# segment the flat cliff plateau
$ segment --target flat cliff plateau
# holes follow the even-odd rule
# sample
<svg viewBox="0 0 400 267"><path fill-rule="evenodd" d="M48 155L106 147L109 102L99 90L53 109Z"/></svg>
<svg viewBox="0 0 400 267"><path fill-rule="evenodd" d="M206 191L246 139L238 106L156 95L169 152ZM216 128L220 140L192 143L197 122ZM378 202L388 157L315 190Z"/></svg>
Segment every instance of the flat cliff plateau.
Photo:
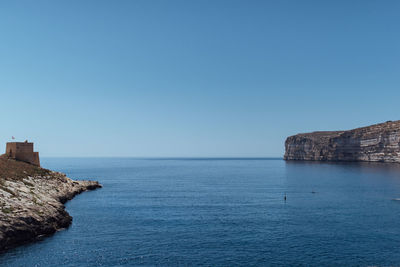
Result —
<svg viewBox="0 0 400 267"><path fill-rule="evenodd" d="M55 172L23 162L10 159L3 155L0 158L0 252L24 243L32 241L39 237L52 234L58 230L69 226L72 222L72 218L65 210L64 203L83 191L91 190L102 187L97 181L75 181L67 178L65 174Z"/></svg>
<svg viewBox="0 0 400 267"><path fill-rule="evenodd" d="M346 131L334 131L303 133L288 137L285 143L285 151L284 160L290 160L328 161L350 161L391 162L400 163L400 121L389 121L387 122Z"/></svg>

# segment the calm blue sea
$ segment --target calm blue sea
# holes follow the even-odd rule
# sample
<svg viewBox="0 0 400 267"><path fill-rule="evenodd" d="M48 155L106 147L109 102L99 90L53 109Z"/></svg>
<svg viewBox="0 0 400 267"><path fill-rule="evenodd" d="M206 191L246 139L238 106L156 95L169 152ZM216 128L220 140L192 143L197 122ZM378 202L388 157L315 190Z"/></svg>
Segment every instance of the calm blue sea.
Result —
<svg viewBox="0 0 400 267"><path fill-rule="evenodd" d="M0 265L5 266L251 266L290 266L294 265L317 266L325 265L336 266L400 265L400 201L394 200L400 197L400 166L387 164L349 164L290 162L274 159L160 159L103 158L42 159L43 167L67 173L69 177L77 179L94 179L101 182L105 188L81 194L66 204L67 210L74 217L71 227L41 241L11 250L0 256Z"/></svg>

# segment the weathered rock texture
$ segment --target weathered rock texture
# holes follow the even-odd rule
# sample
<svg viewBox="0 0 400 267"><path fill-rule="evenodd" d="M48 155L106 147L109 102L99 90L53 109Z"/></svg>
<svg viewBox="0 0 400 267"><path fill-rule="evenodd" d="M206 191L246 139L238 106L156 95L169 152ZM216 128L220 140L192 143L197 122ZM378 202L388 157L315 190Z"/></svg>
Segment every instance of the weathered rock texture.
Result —
<svg viewBox="0 0 400 267"><path fill-rule="evenodd" d="M66 177L65 174L55 172L2 156L0 159L0 251L34 240L40 236L52 234L58 230L69 226L72 222L72 218L65 210L63 203L72 198L83 191L95 189L101 187L100 183L93 181L74 181Z"/></svg>
<svg viewBox="0 0 400 267"><path fill-rule="evenodd" d="M284 157L285 160L301 160L324 161L360 161L383 162L395 162L400 163L400 121L388 121L388 122L347 131L317 132L299 134L288 137L285 143L286 151Z"/></svg>

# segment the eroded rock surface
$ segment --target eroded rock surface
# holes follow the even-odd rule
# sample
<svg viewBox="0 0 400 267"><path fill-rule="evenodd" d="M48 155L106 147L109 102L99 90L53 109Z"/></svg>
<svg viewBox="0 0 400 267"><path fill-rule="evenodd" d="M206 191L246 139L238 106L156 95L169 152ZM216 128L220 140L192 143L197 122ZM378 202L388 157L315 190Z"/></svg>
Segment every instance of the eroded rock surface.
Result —
<svg viewBox="0 0 400 267"><path fill-rule="evenodd" d="M68 178L64 174L48 170L25 163L9 159L4 156L0 158L0 251L4 250L35 239L40 236L52 234L58 230L69 226L72 222L72 218L65 210L63 203L84 191L91 190L101 187L100 183L93 181L75 181Z"/></svg>
<svg viewBox="0 0 400 267"><path fill-rule="evenodd" d="M287 138L285 144L286 151L284 157L285 160L302 160L325 161L360 161L383 162L395 162L400 163L400 121L388 121L388 122L346 131L317 132L298 134Z"/></svg>

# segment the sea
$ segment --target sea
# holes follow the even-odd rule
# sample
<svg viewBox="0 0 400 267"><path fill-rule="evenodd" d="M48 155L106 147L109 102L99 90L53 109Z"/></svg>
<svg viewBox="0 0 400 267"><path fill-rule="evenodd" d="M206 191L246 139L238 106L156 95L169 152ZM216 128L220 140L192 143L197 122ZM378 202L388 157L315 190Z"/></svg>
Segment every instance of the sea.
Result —
<svg viewBox="0 0 400 267"><path fill-rule="evenodd" d="M66 209L74 218L71 226L39 241L12 249L0 255L0 266L400 266L400 165L379 163L351 163L287 162L281 159L259 158L43 158L42 163L43 167L66 173L70 178L97 180L103 185L102 189L83 193L66 203Z"/></svg>

